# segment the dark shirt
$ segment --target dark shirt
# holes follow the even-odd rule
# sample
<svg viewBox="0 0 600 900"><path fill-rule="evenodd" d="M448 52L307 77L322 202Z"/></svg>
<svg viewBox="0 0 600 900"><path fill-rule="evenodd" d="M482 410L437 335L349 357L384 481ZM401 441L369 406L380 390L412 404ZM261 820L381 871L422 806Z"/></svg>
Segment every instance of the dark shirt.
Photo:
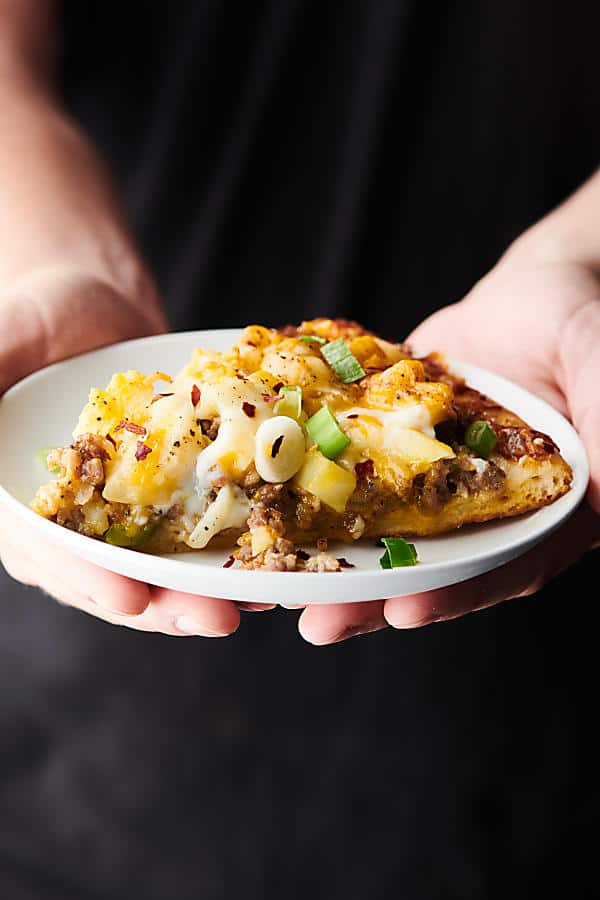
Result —
<svg viewBox="0 0 600 900"><path fill-rule="evenodd" d="M240 633L230 640L177 639L114 628L2 578L0 610L0 897L10 900L131 900L207 900L394 897L415 900L546 897L551 888L573 897L594 873L598 788L593 717L597 679L594 621L596 555L536 596L424 630L382 633L325 649L305 645L295 632L296 613L244 614ZM446 3L389 1L233 3L229 0L71 2L64 3L62 71L65 101L107 156L122 186L133 225L159 281L174 328L221 327L256 321L275 325L319 315L353 317L390 337L401 338L428 313L461 297L518 234L575 188L596 166L600 138L597 4L510 0Z"/></svg>

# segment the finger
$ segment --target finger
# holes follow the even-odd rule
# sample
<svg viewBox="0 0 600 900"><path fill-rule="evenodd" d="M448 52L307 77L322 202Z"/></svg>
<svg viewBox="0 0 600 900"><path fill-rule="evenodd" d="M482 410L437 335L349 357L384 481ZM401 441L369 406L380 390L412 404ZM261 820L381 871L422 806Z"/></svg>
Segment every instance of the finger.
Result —
<svg viewBox="0 0 600 900"><path fill-rule="evenodd" d="M324 645L339 642L355 636L367 634L387 627L388 623L383 614L384 601L373 601L364 603L333 604L325 605L311 605L306 607L299 620L298 626L301 636L307 641L315 645Z"/></svg>
<svg viewBox="0 0 600 900"><path fill-rule="evenodd" d="M22 551L17 550L11 545L4 541L0 550L0 561L9 576L18 582L28 586L38 586L38 581L35 568Z"/></svg>
<svg viewBox="0 0 600 900"><path fill-rule="evenodd" d="M465 614L483 609L508 599L526 595L533 592L507 582L500 590L496 589L494 580L485 576L456 585L419 594L393 598L386 601L384 607L384 615L388 624L397 629L409 629L456 618Z"/></svg>
<svg viewBox="0 0 600 900"><path fill-rule="evenodd" d="M61 570L45 570L42 578L32 578L31 573L36 571L35 562L19 550L4 542L1 557L8 574L16 580L23 583L37 586L59 603L77 608L110 624L125 626L139 631L158 632L175 636L200 635L214 637L226 636L235 631L239 622L239 615L231 602L198 597L143 585L150 600L145 609L136 615L119 612L95 601L88 589L82 590L83 580L78 586Z"/></svg>
<svg viewBox="0 0 600 900"><path fill-rule="evenodd" d="M166 603L160 593L163 589L159 589L149 586L151 595L156 594L156 603L153 599L140 616L125 616L95 607L90 607L85 598L83 603L77 604L83 610L111 624L123 626L136 630L152 633L160 633L168 636L179 637L201 636L206 637L227 637L235 631L239 622L239 612L237 618L226 609L215 615L214 611L201 613L193 610L189 616L189 597L193 596L197 600L212 601L216 604L222 604L227 607L231 602L214 598L205 598L171 592L177 598L175 604L172 597ZM182 597L186 605L184 609L177 608Z"/></svg>
<svg viewBox="0 0 600 900"><path fill-rule="evenodd" d="M426 318L407 336L407 343L418 353L428 353L434 351L439 351L459 359L485 365L484 359L489 360L489 352L485 344L475 339L473 332L477 332L478 322L472 320L480 314L477 307L468 312L469 299L465 298L461 301L444 307ZM469 327L465 326L465 321L469 321Z"/></svg>
<svg viewBox="0 0 600 900"><path fill-rule="evenodd" d="M236 604L230 601L187 594L147 585L102 569L84 561L34 534L28 526L11 521L6 513L0 519L0 531L2 539L1 555L7 569L16 580L39 587L61 602L77 606L113 624L125 624L138 630L159 631L172 635L197 634L212 636L223 636L233 633L239 625L240 615Z"/></svg>
<svg viewBox="0 0 600 900"><path fill-rule="evenodd" d="M17 579L27 584L38 586L52 594L51 586L58 580L66 590L89 598L94 605L107 611L132 616L140 615L150 603L150 593L147 585L101 568L85 561L36 535L32 535L27 527L23 528L15 524L14 534L7 538L7 530L3 527L2 551L3 561L7 557Z"/></svg>
<svg viewBox="0 0 600 900"><path fill-rule="evenodd" d="M75 587L55 572L45 573L43 580L31 578L31 574L35 569L34 563L21 552L5 544L2 549L0 557L3 565L10 577L23 584L35 586L52 599L63 605L72 607L110 623L127 625L139 629L142 616L129 616L114 614L97 605L92 597Z"/></svg>
<svg viewBox="0 0 600 900"><path fill-rule="evenodd" d="M444 588L422 593L388 599L384 606L384 617L393 628L413 628L458 617L467 613L483 609L508 599L530 595L540 589L542 585L579 559L593 544L593 535L598 535L598 517L587 505L579 509L571 520L550 538L521 557L496 569L470 580Z"/></svg>
<svg viewBox="0 0 600 900"><path fill-rule="evenodd" d="M196 635L216 637L227 636L236 631L240 623L240 615L239 610L233 601L174 591L166 588L150 587L151 605L148 612L161 624L161 630L173 635Z"/></svg>

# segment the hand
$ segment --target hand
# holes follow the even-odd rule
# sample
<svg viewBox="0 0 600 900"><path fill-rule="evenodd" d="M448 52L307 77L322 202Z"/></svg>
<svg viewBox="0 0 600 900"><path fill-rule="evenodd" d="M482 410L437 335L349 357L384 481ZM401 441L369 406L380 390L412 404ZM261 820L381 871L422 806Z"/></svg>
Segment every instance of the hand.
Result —
<svg viewBox="0 0 600 900"><path fill-rule="evenodd" d="M46 364L79 352L119 340L151 333L161 329L162 318L150 284L143 279L145 294L141 292L131 300L106 283L61 265L32 274L0 296L0 392L20 377ZM69 554L14 518L9 512L0 507L0 557L8 573L18 581L37 586L61 602L78 608L109 622L147 631L159 631L172 635L201 634L211 636L223 636L235 631L239 623L239 611L232 602L178 593L147 585L104 570Z"/></svg>
<svg viewBox="0 0 600 900"><path fill-rule="evenodd" d="M155 289L123 221L122 213L106 170L83 136L62 115L51 100L19 91L14 95L5 81L0 85L6 140L0 141L0 189L3 195L3 214L0 218L0 394L25 375L59 359L118 341L164 331L166 326ZM216 636L233 633L239 624L239 606L229 601L194 596L152 587L103 570L62 550L0 508L0 559L14 579L39 587L58 600L115 624L173 635L196 634ZM263 609L250 604L246 609Z"/></svg>
<svg viewBox="0 0 600 900"><path fill-rule="evenodd" d="M591 481L586 504L552 537L516 561L467 582L429 592L368 603L331 606L310 606L303 611L299 624L301 634L311 643L326 644L391 626L398 628L411 628L449 619L516 597L527 596L579 558L600 540L600 410L597 387L600 382L600 287L597 277L584 265L555 262L533 262L521 246L514 254L508 253L464 300L440 311L421 324L408 339L419 353L439 349L454 357L501 373L551 403L573 422L585 444L591 467Z"/></svg>

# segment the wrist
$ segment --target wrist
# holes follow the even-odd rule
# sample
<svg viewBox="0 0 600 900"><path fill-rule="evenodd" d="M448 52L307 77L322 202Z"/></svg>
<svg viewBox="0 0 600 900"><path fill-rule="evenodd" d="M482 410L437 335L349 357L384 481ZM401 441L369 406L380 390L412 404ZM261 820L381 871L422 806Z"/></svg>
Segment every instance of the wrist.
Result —
<svg viewBox="0 0 600 900"><path fill-rule="evenodd" d="M561 264L592 265L591 260L587 260L583 257L570 229L563 227L562 221L553 219L543 219L521 234L508 248L501 258L500 262L521 263L529 265Z"/></svg>
<svg viewBox="0 0 600 900"><path fill-rule="evenodd" d="M57 5L55 0L0 0L0 100L5 101L17 93L33 92L50 95L53 91L56 71L57 51ZM2 102L0 109L5 108Z"/></svg>
<svg viewBox="0 0 600 900"><path fill-rule="evenodd" d="M529 264L569 264L582 267L597 275L600 271L600 171L563 203L523 233L508 249L502 259L517 262L525 261Z"/></svg>
<svg viewBox="0 0 600 900"><path fill-rule="evenodd" d="M38 292L48 280L52 285L65 280L70 284L98 284L111 289L130 302L133 312L137 311L142 332L165 330L166 324L155 286L128 226L108 169L87 138L51 99L35 92L26 91L18 98L13 92L7 108L0 105L0 114L7 126L0 147L0 192L3 198L3 209L0 218L0 307L17 294ZM116 332L114 340L133 336Z"/></svg>

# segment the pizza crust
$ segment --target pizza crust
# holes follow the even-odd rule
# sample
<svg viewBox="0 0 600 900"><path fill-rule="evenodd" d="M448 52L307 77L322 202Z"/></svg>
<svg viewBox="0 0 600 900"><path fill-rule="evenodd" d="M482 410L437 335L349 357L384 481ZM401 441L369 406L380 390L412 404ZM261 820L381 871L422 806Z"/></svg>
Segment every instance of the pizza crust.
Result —
<svg viewBox="0 0 600 900"><path fill-rule="evenodd" d="M399 534L418 536L436 535L468 525L514 516L533 511L548 505L567 492L572 480L572 474L570 468L559 454L542 461L524 457L518 462L502 460L501 465L507 475L504 487L499 491L485 491L465 497L453 497L433 515L425 513L415 506L406 505L381 517L367 533L380 536Z"/></svg>

